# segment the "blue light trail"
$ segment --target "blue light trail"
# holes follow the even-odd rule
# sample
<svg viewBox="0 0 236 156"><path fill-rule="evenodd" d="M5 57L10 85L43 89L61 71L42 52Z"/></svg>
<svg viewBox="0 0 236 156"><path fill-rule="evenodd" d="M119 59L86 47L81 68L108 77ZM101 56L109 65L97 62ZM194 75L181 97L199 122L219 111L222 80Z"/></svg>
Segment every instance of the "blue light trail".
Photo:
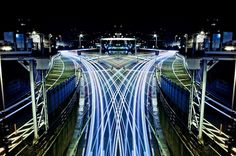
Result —
<svg viewBox="0 0 236 156"><path fill-rule="evenodd" d="M156 67L161 65L164 60L176 54L174 51L168 51L164 52L157 56L153 55L149 55L129 56L117 59L116 57L107 55L101 56L90 55L90 56L83 55L79 56L76 53L68 51L64 51L60 53L74 61L80 66L89 85L89 90L91 110L91 120L89 126L88 136L85 154L87 156L97 155L104 156L118 155L127 156L127 155L134 156L147 156L152 155L149 137L148 127L146 121L146 106L148 98L148 90L151 80Z"/></svg>

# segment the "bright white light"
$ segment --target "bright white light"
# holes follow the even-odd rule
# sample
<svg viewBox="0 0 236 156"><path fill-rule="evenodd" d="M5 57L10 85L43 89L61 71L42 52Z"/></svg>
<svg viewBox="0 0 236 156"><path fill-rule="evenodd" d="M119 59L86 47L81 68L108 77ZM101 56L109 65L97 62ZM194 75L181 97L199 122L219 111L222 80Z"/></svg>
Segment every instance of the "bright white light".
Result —
<svg viewBox="0 0 236 156"><path fill-rule="evenodd" d="M199 43L203 43L204 41L205 36L203 32L203 34L201 33L197 35L197 38L196 42Z"/></svg>
<svg viewBox="0 0 236 156"><path fill-rule="evenodd" d="M232 46L225 46L224 50L225 49L227 51L231 51L236 50L236 47Z"/></svg>
<svg viewBox="0 0 236 156"><path fill-rule="evenodd" d="M204 31L201 31L200 34L203 35L205 34Z"/></svg>
<svg viewBox="0 0 236 156"><path fill-rule="evenodd" d="M80 34L79 37L82 38L83 36L83 34Z"/></svg>
<svg viewBox="0 0 236 156"><path fill-rule="evenodd" d="M157 34L155 34L152 36L156 38L157 36Z"/></svg>
<svg viewBox="0 0 236 156"><path fill-rule="evenodd" d="M216 26L216 23L212 23L211 26Z"/></svg>
<svg viewBox="0 0 236 156"><path fill-rule="evenodd" d="M12 49L12 47L10 46L3 46L2 45L1 50L6 51L11 51Z"/></svg>
<svg viewBox="0 0 236 156"><path fill-rule="evenodd" d="M35 35L36 35L36 31L33 31L32 34Z"/></svg>
<svg viewBox="0 0 236 156"><path fill-rule="evenodd" d="M35 32L36 33L33 32L31 36L31 37L33 41L33 43L39 43L40 41L40 36Z"/></svg>

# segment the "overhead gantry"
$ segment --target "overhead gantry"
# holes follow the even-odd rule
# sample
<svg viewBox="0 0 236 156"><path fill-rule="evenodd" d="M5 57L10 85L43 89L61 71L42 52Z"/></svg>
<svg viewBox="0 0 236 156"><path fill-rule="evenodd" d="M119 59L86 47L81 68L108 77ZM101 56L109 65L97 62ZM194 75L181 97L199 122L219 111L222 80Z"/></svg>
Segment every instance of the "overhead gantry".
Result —
<svg viewBox="0 0 236 156"><path fill-rule="evenodd" d="M134 41L135 55L137 54L136 39L137 38L101 38L100 41L100 51L99 51L101 55L102 51L102 41L110 41L108 42L112 43L112 41L124 41L125 42L130 41Z"/></svg>

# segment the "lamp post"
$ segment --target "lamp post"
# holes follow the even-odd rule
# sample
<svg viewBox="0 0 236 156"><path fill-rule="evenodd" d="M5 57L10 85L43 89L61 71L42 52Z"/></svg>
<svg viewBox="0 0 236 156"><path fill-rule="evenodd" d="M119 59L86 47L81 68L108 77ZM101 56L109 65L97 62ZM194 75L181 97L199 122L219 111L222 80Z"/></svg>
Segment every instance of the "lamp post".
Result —
<svg viewBox="0 0 236 156"><path fill-rule="evenodd" d="M44 55L44 34L40 33L39 36L40 34L40 49L43 57Z"/></svg>
<svg viewBox="0 0 236 156"><path fill-rule="evenodd" d="M83 36L83 34L80 34L79 37L79 48L81 48L81 39Z"/></svg>
<svg viewBox="0 0 236 156"><path fill-rule="evenodd" d="M153 36L155 39L155 48L157 48L157 34L154 34Z"/></svg>
<svg viewBox="0 0 236 156"><path fill-rule="evenodd" d="M177 42L177 39L178 35L175 35L175 42Z"/></svg>
<svg viewBox="0 0 236 156"><path fill-rule="evenodd" d="M188 40L188 34L186 34L184 35L185 39L185 52L187 55L187 48L188 42L187 44Z"/></svg>
<svg viewBox="0 0 236 156"><path fill-rule="evenodd" d="M52 34L49 34L49 42L48 40L49 46L49 53L51 53L51 42Z"/></svg>
<svg viewBox="0 0 236 156"><path fill-rule="evenodd" d="M154 34L153 36L155 39L155 48L157 48L157 34Z"/></svg>

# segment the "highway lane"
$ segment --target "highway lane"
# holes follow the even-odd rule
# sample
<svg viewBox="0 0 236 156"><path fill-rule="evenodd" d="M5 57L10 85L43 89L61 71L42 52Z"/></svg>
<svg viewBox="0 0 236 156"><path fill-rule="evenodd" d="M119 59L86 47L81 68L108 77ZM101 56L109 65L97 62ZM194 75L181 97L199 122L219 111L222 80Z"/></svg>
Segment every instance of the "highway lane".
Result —
<svg viewBox="0 0 236 156"><path fill-rule="evenodd" d="M95 59L91 56L77 56L77 54L70 52L63 52L62 55L63 55L77 61L80 65L83 72L89 82L90 93L91 115L91 119L89 127L86 149L85 150L85 155L134 155L134 156L152 155L150 147L148 131L146 120L146 105L148 97L147 98L148 83L152 77L152 75L158 62L175 54L175 52L168 52L162 53L158 56L152 54L138 57L136 56L130 56L118 58L111 56L95 56L100 59Z"/></svg>

